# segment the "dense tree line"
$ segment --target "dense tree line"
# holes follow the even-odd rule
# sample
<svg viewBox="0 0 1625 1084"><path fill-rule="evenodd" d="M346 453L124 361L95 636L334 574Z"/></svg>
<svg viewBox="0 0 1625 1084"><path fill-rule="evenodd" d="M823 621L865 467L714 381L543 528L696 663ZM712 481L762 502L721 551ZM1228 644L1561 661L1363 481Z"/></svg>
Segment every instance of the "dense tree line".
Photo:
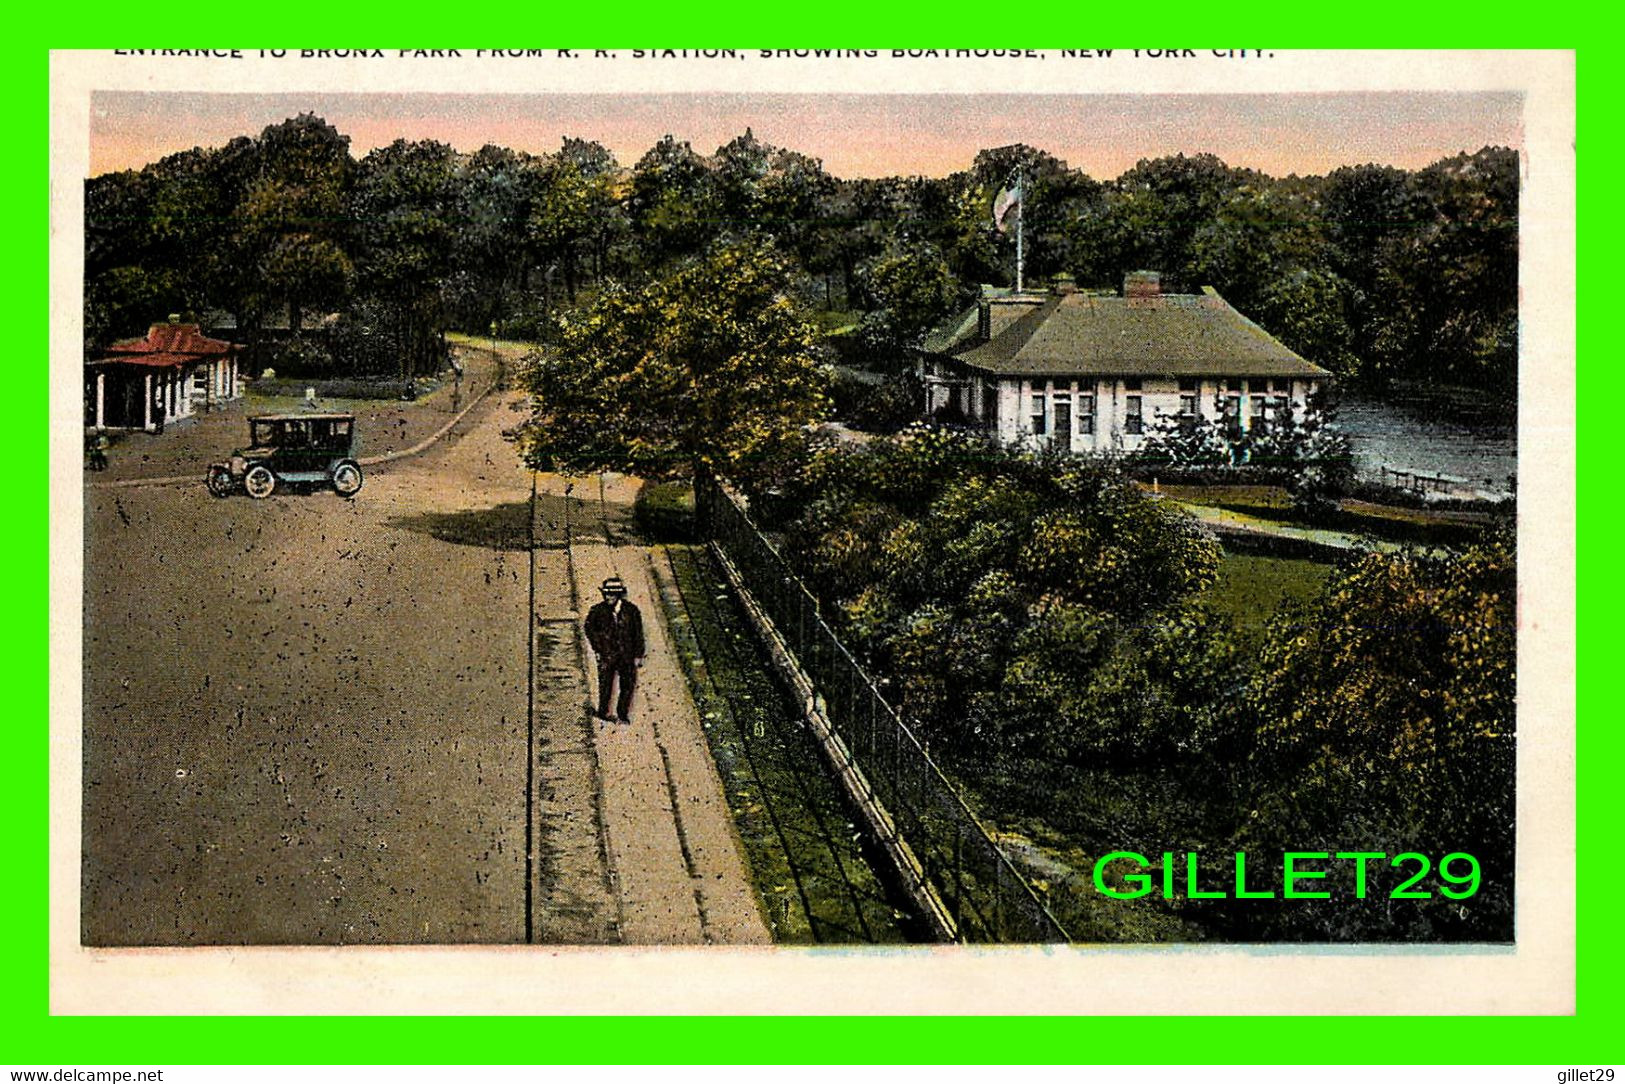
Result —
<svg viewBox="0 0 1625 1084"><path fill-rule="evenodd" d="M1128 269L1156 268L1175 289L1211 285L1298 351L1344 375L1375 381L1415 379L1506 389L1515 381L1518 158L1511 150L1487 148L1413 171L1370 165L1344 167L1324 177L1273 178L1203 155L1146 159L1112 182L1093 179L1043 151L1022 145L985 150L965 170L945 178L836 179L817 160L744 133L707 156L668 135L628 168L597 142L571 138L546 156L489 146L467 155L439 142L401 140L355 159L347 137L314 115L301 115L221 147L177 153L140 170L99 175L86 185L86 338L90 349L133 333L167 312L227 311L246 334L283 318L296 331L315 313L340 319L327 345L340 369L406 372L432 364L438 335L448 328L543 338L559 308L609 280L635 287L720 242L754 235L779 249L803 305L853 314L859 357L892 358L983 283L1008 284L1014 275L1014 236L992 228L989 209L999 189L1022 177L1028 282L1069 273L1085 288L1113 288Z"/></svg>

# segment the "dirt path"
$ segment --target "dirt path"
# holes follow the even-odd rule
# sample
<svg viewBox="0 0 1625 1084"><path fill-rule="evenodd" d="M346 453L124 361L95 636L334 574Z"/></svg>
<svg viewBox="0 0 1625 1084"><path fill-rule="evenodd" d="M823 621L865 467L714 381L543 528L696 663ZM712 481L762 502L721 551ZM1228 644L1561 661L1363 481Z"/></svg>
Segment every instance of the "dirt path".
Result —
<svg viewBox="0 0 1625 1084"><path fill-rule="evenodd" d="M372 473L354 502L323 492L212 500L200 486L86 491L83 936L88 944L453 943L754 943L766 941L718 783L666 636L643 547L603 541L631 512L629 488L600 503L563 497L564 480L543 475L532 521L531 480L500 435L519 415L492 398L442 446ZM591 666L580 646L578 602L608 564L634 585L654 641L634 727L596 733L586 715ZM597 534L571 549L565 540L589 522Z"/></svg>

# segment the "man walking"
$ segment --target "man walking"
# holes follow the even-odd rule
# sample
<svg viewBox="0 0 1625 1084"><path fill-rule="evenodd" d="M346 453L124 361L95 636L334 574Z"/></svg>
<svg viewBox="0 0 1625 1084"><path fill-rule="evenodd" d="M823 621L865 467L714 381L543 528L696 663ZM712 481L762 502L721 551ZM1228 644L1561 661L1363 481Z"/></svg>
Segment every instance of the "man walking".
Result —
<svg viewBox="0 0 1625 1084"><path fill-rule="evenodd" d="M610 721L609 706L612 684L618 683L616 719L622 723L630 723L629 712L638 669L643 663L645 645L641 615L637 607L626 599L627 587L618 576L611 576L601 584L602 601L590 608L585 621L586 636L597 659L599 695L596 719Z"/></svg>

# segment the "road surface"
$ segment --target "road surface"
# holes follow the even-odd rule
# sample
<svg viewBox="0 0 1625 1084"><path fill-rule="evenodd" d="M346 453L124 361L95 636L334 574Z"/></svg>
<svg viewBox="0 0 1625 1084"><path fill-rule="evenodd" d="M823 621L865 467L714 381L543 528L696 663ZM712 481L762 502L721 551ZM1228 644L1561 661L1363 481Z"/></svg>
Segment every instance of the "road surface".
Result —
<svg viewBox="0 0 1625 1084"><path fill-rule="evenodd" d="M650 944L765 943L768 939L698 720L668 639L645 548L628 529L635 482L539 476L533 520L531 480L500 433L519 419L510 401L490 396L445 442L420 456L374 469L353 502L323 491L213 500L200 485L86 490L82 936L87 945L438 943ZM630 726L598 726L586 714L592 679L578 620L611 570L625 578L650 627L651 650Z"/></svg>

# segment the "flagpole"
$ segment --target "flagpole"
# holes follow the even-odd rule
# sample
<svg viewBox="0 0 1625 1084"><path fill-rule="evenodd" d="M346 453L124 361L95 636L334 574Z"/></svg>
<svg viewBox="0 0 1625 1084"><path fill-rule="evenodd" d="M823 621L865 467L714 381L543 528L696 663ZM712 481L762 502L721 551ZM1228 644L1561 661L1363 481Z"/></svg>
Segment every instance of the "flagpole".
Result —
<svg viewBox="0 0 1625 1084"><path fill-rule="evenodd" d="M1018 295L1024 292L1023 287L1024 259L1023 236L1023 223L1025 198L1024 179L1022 173L1018 170L1017 177L1017 187L1018 197L1016 205L1017 228L1016 263L1016 291Z"/></svg>

